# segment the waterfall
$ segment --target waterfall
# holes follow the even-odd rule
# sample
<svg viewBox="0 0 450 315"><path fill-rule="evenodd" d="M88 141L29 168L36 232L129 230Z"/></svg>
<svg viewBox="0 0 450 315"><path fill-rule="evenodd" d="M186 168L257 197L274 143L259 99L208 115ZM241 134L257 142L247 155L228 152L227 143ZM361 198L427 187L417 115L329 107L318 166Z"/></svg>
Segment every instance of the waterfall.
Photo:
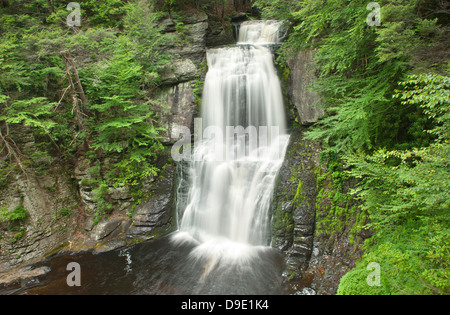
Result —
<svg viewBox="0 0 450 315"><path fill-rule="evenodd" d="M235 255L249 247L266 246L270 244L271 206L273 192L279 170L283 162L288 140L281 87L270 46L280 43L280 22L272 21L253 21L244 23L240 26L237 46L209 49L207 53L208 70L205 81L201 115L201 125L197 127L195 144L191 161L185 163L183 173L187 174L189 186L185 193L178 196L177 207L180 218L178 239L190 238L199 243L201 247L215 246L214 251L229 248L227 255Z"/></svg>

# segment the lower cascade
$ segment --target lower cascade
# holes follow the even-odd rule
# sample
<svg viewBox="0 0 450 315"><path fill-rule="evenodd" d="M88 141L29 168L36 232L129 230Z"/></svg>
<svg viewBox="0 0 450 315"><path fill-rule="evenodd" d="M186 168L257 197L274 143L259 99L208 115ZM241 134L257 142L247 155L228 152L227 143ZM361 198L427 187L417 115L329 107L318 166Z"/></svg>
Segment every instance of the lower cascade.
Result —
<svg viewBox="0 0 450 315"><path fill-rule="evenodd" d="M274 57L270 47L280 44L281 39L280 30L282 23L274 21L252 21L243 23L239 29L238 42L236 46L211 49L207 51L208 71L205 82L201 115L201 124L196 129L196 137L192 158L182 165L188 187L183 193L179 190L177 200L177 211L179 215L179 232L174 237L175 241L191 240L199 244L192 254L200 256L206 255L218 259L242 258L270 245L271 235L271 209L272 197L277 175L283 162L289 138L287 130L281 86L274 63Z"/></svg>

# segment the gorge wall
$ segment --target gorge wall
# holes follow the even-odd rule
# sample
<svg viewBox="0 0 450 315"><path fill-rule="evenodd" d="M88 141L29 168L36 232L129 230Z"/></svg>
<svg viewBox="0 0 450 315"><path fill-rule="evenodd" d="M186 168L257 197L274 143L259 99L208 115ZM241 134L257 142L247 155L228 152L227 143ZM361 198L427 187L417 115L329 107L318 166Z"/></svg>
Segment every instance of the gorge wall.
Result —
<svg viewBox="0 0 450 315"><path fill-rule="evenodd" d="M160 88L148 98L159 100L159 106L156 110L158 124L167 130L162 141L168 153L157 162L163 170L159 176L148 180L143 186L142 196L138 196L124 187L105 186L102 201L97 198L92 181L96 174L108 171L108 166L116 162L114 157L107 157L98 168L98 162L83 158L75 158L72 165L64 165L49 156L40 156L42 168L39 172L23 172L11 180L0 192L1 205L11 211L21 207L29 213L26 219L15 226L1 225L3 237L0 241L0 271L39 259L60 249L69 250L93 249L97 251L106 251L137 241L155 238L170 233L176 229L174 209L177 172L176 165L170 161L170 150L173 144L180 139L180 127L189 127L193 132L193 119L198 116L202 86L206 69L206 48L235 43L232 22L244 19L246 15L242 13L229 17L227 21L202 13L191 13L177 20L167 18L160 22L167 33L177 32L177 23L183 23L186 40L186 45L170 44L165 48L175 59L163 72ZM351 213L351 202L333 200L332 195L335 188L320 163L320 144L304 139L304 132L323 115L318 94L311 91L310 85L314 80L314 63L311 51L301 51L286 64L291 73L286 80L286 112L289 118L291 140L285 161L282 167L274 197L273 218L273 246L284 252L286 257L285 278L289 293L294 294L335 294L340 277L349 270L360 255L359 245L366 235L355 235L351 228L356 219L356 213ZM36 152L36 143L31 133L25 129L15 131L21 134L21 140L18 144L24 152ZM95 223L94 214L100 202L106 201L114 207L107 218ZM334 210L339 203L345 203L343 213L337 214ZM333 223L337 221L342 222L338 229Z"/></svg>

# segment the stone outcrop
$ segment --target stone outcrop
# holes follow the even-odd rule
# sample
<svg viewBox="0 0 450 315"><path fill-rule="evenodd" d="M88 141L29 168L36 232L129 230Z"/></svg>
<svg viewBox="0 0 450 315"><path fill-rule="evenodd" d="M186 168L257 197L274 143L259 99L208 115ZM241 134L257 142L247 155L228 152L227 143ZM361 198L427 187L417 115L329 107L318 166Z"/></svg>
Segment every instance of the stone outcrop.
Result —
<svg viewBox="0 0 450 315"><path fill-rule="evenodd" d="M127 236L140 235L148 235L149 232L152 238L172 231L176 228L174 223L175 199L175 190L174 192L175 181L174 177L175 171L175 167L166 168L165 174L159 178L152 186L152 195L139 205L135 209L132 216L132 224L126 232Z"/></svg>
<svg viewBox="0 0 450 315"><path fill-rule="evenodd" d="M313 55L311 50L303 50L298 52L295 57L288 61L288 66L290 70L290 78L289 93L290 99L296 108L300 123L306 126L316 123L324 114L324 109L321 107L319 94L313 90L311 86L316 78L315 73L316 69Z"/></svg>
<svg viewBox="0 0 450 315"><path fill-rule="evenodd" d="M193 133L193 122L198 110L196 103L194 91L197 83L196 81L190 81L184 82L175 85L161 88L157 96L159 105L156 111L158 119L158 125L166 129L162 134L163 137L162 142L168 144L172 144L181 139L182 135L183 127L190 129Z"/></svg>
<svg viewBox="0 0 450 315"><path fill-rule="evenodd" d="M287 272L291 275L307 269L313 248L313 242L315 226L316 202L317 191L316 190L316 177L315 172L319 164L319 158L320 148L316 143L303 139L303 130L299 125L293 128L291 135L291 141L288 147L285 160L281 168L276 190L274 194L273 245L286 253Z"/></svg>
<svg viewBox="0 0 450 315"><path fill-rule="evenodd" d="M291 141L287 150L286 158L280 171L277 187L274 193L273 236L273 246L281 250L285 255L286 264L284 274L287 294L317 294L322 295L335 294L342 276L351 269L362 254L361 246L369 236L369 232L364 230L357 233L354 229L357 220L361 220L356 201L352 199L347 199L340 201L335 200L336 190L329 178L318 180L318 175L324 172L323 167L320 163L320 155L321 147L317 142L306 140L303 135L308 129L292 122ZM346 182L344 189L340 194L346 194L354 183ZM335 213L336 206L343 210L343 214L339 215Z"/></svg>
<svg viewBox="0 0 450 315"><path fill-rule="evenodd" d="M335 294L341 277L353 267L355 262L362 254L360 247L367 235L354 235L352 231L359 210L350 213L354 200L337 205L329 198L335 194L334 188L326 183L319 183L317 176L325 171L320 163L320 153L322 149L318 142L305 139L304 135L308 130L309 126L317 122L324 115L319 94L313 91L311 86L316 79L316 68L311 50L304 50L297 53L288 63L290 74L286 81L289 107L287 111L291 128L291 137L285 160L281 169L277 187L274 193L273 234L273 246L284 252L286 261L284 276L288 294ZM346 210L344 218L335 217L332 206L338 206ZM339 230L329 222L339 222L344 228Z"/></svg>
<svg viewBox="0 0 450 315"><path fill-rule="evenodd" d="M200 13L196 14L188 14L178 20L175 20L168 18L160 22L160 24L163 28L165 33L171 34L175 35L173 41L164 48L164 52L170 54L176 62L184 62L186 70L192 70L192 68L187 67L188 63L185 61L189 58L197 67L204 61L206 50L206 38L209 25L208 20L208 16L204 13ZM172 77L166 74L176 69L171 64L166 68L167 72L163 77L163 84L170 83L170 80L165 82L164 77Z"/></svg>
<svg viewBox="0 0 450 315"><path fill-rule="evenodd" d="M206 41L207 47L214 47L231 44L235 44L236 41L234 33L233 25L229 22L225 22L219 18L214 16L209 16L209 22ZM245 18L246 20L246 15Z"/></svg>

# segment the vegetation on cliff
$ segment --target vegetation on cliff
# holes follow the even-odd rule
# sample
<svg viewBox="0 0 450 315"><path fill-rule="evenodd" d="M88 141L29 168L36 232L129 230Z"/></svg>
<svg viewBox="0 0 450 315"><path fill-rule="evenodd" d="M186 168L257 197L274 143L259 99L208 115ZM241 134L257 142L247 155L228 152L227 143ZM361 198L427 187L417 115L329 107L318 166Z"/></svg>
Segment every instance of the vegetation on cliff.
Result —
<svg viewBox="0 0 450 315"><path fill-rule="evenodd" d="M450 181L448 117L450 106L449 56L448 51L449 11L444 2L415 0L378 1L380 15L365 1L334 1L258 0L254 4L261 9L265 18L286 19L292 23L292 32L283 47L280 62L286 61L299 49L314 48L319 80L313 88L320 92L326 115L310 130L308 138L322 141L324 148L323 157L331 166L339 159L343 164L340 171L360 180L352 195L361 201L361 211L368 213L370 220L368 227L376 233L365 244L366 254L356 267L342 279L338 294L448 294L450 289L449 197ZM371 274L367 268L372 261L380 265L380 282L370 286L367 277Z"/></svg>
<svg viewBox="0 0 450 315"><path fill-rule="evenodd" d="M70 27L67 23L69 13L66 9L67 3L63 1L2 1L0 22L0 108L2 169L8 167L8 171L2 171L2 182L8 180L15 168L23 172L30 170L39 163L34 158L44 154L68 163L77 158L100 159L112 154L118 162L103 177L95 178L100 187L104 180L116 185L134 185L157 172L155 162L161 149L159 134L161 130L154 121L153 109L154 103L146 97L158 83L160 69L170 61L170 56L163 54L162 47L168 40L155 23L159 15L153 12L146 1L129 2L125 1L78 1L83 8L81 25ZM34 133L39 152L22 152L11 131L16 125L28 126ZM106 209L98 209L99 216Z"/></svg>

